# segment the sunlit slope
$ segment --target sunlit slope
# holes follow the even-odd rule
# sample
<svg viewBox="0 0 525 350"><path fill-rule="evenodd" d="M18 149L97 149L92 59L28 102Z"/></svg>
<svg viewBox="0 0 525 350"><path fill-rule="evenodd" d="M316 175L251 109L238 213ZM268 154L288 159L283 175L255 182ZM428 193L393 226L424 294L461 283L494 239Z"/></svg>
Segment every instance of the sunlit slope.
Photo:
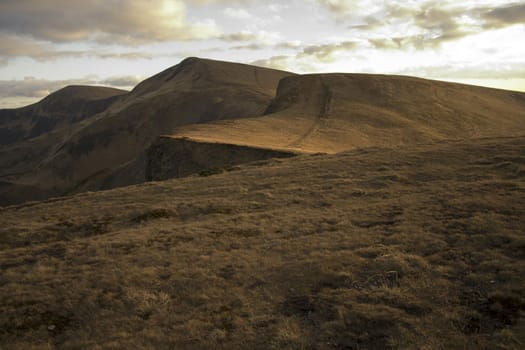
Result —
<svg viewBox="0 0 525 350"><path fill-rule="evenodd" d="M264 147L310 152L336 152L358 147L379 146L393 146L405 144L425 143L448 139L464 139L500 136L513 136L525 134L525 94L516 92L400 76L349 74L319 74L287 77L280 82L276 97L263 116L258 118L225 121L179 128L173 137L183 136L200 140L234 143Z"/></svg>

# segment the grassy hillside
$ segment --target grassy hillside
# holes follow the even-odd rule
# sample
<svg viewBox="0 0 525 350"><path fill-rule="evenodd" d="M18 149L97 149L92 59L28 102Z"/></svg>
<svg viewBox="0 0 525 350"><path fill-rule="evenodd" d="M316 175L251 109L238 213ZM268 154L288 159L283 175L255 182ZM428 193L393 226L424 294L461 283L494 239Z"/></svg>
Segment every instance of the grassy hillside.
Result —
<svg viewBox="0 0 525 350"><path fill-rule="evenodd" d="M470 138L520 136L525 134L525 94L523 93L402 76L359 74L315 74L285 77L280 81L276 96L263 116L257 118L220 121L204 124L181 127L173 135L207 141L231 143L304 152L325 152L332 153L357 148L373 146L387 147L406 144L426 143L449 139L466 139Z"/></svg>
<svg viewBox="0 0 525 350"><path fill-rule="evenodd" d="M228 172L206 177L196 176L74 196L0 209L0 349L123 349L465 349L521 349L525 343L525 220L525 137L451 142L395 148L370 148L332 155L307 155L237 167Z"/></svg>

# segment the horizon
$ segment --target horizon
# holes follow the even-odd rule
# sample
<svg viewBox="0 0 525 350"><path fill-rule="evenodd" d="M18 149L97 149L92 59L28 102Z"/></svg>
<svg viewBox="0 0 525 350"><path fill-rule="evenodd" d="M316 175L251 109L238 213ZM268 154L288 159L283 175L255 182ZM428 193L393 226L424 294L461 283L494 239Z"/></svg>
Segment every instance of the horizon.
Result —
<svg viewBox="0 0 525 350"><path fill-rule="evenodd" d="M178 0L128 1L120 0L105 4L89 1L74 5L64 0L54 0L45 2L5 0L0 6L0 108L15 108L37 102L51 93L69 85L105 86L129 90L145 79L189 57L195 57L255 65L303 74L328 73L385 74L400 75L525 92L525 47L519 45L516 38L525 37L525 3L511 0L443 1L437 5L427 0L376 2L341 0L292 0L285 5L257 0L204 0L184 1ZM66 15L56 18L56 8L61 8Z"/></svg>

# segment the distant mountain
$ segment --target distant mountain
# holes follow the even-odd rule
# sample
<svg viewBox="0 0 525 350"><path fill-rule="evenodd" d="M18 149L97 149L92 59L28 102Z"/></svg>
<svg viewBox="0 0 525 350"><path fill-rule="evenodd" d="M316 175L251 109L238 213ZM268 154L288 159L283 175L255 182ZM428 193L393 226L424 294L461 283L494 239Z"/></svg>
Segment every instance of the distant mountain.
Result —
<svg viewBox="0 0 525 350"><path fill-rule="evenodd" d="M6 109L0 110L0 145L7 145L29 139L34 138L62 127L66 127L90 117L105 110L121 96L128 93L127 91L104 87L76 86L68 86L51 94L39 102L26 107L15 109Z"/></svg>

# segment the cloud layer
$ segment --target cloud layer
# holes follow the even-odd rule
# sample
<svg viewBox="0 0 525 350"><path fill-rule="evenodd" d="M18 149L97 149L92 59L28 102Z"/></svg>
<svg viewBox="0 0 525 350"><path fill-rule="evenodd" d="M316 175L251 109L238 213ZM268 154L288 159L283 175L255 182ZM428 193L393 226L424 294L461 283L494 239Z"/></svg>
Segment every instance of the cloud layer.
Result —
<svg viewBox="0 0 525 350"><path fill-rule="evenodd" d="M354 0L290 0L284 3L273 0L48 0L1 0L0 5L0 99L11 97L38 98L47 92L71 83L99 84L128 87L135 84L134 75L147 76L177 63L187 55L198 56L249 63L298 72L336 71L407 74L436 78L477 79L517 79L525 75L522 64L525 51L521 38L525 37L525 2L516 0L380 0L376 1ZM76 76L101 76L96 78L80 79ZM63 67L67 63L70 75L65 75ZM25 76L37 76L38 79L24 79Z"/></svg>

